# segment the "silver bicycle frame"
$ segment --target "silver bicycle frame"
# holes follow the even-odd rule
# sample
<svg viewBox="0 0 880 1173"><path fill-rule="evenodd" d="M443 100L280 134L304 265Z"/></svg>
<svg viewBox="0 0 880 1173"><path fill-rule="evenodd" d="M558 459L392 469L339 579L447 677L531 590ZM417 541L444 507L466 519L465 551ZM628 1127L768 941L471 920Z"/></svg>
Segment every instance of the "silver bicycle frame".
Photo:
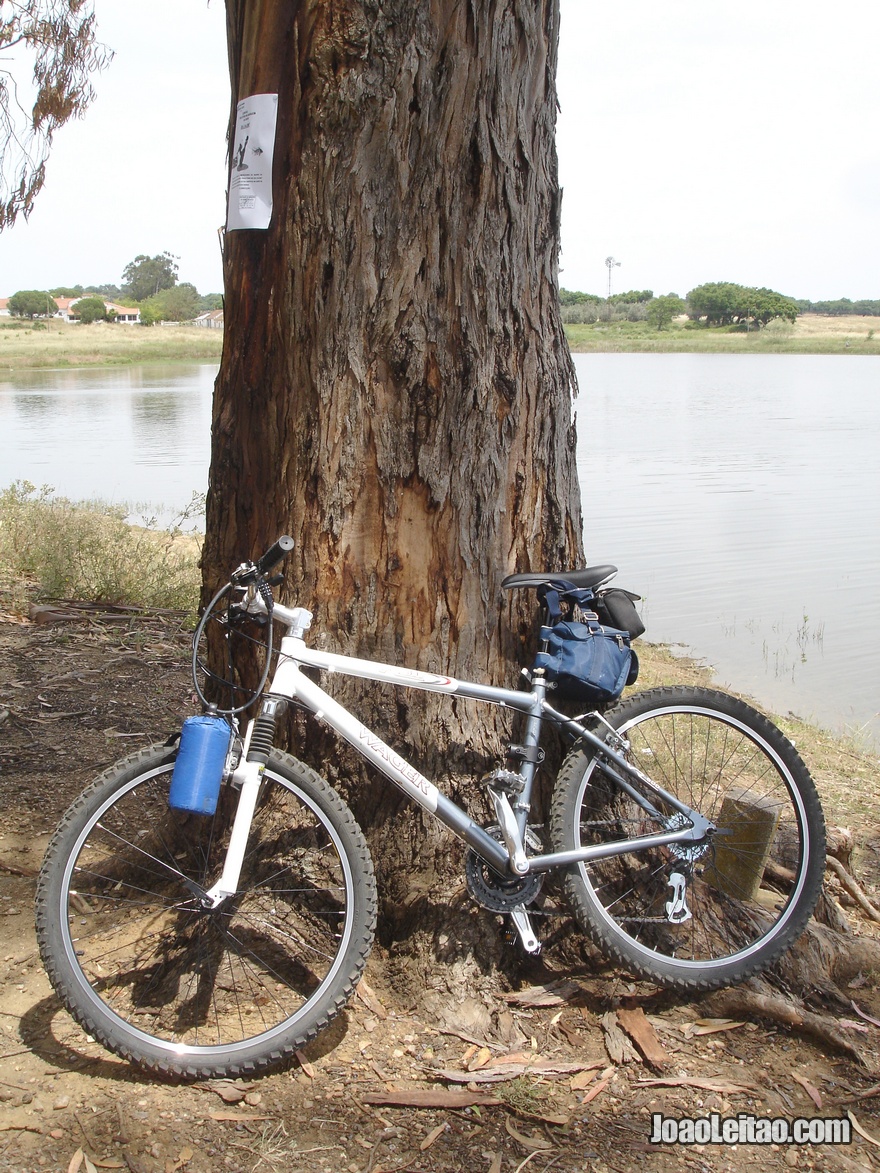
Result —
<svg viewBox="0 0 880 1173"><path fill-rule="evenodd" d="M309 648L302 637L313 619L308 610L275 604L271 618L287 627L289 634L282 639L278 661L266 701L295 700L326 724L420 806L438 818L502 876L517 876L675 843L699 842L710 827L708 820L665 791L584 725L557 712L546 702L544 681L537 677L530 693L468 682L440 675ZM520 769L523 787L514 811L505 797L495 803L504 841L493 838L413 766L300 670L305 667L413 689L442 693L513 709L527 717L522 744L528 749L537 748L543 721L548 721L592 745L602 756L602 769L648 813L656 813L650 801L632 783L685 816L691 825L671 831L531 857L525 851L525 833L536 762L525 760ZM231 780L241 791L223 874L207 894L215 904L236 891L251 821L258 797L263 765L246 761L252 722L246 736L241 761ZM266 613L265 605L257 594L246 605L251 613Z"/></svg>

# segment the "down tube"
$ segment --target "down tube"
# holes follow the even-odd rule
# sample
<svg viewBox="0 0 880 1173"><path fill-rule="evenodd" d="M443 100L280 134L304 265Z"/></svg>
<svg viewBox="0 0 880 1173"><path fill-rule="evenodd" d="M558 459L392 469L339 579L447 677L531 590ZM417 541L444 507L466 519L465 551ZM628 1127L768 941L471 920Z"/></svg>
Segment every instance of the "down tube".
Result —
<svg viewBox="0 0 880 1173"><path fill-rule="evenodd" d="M284 661L279 665L272 683L271 694L298 698L321 720L325 722L414 801L434 815L502 875L510 874L509 857L505 847L487 833L417 770L322 689L302 673L293 661Z"/></svg>

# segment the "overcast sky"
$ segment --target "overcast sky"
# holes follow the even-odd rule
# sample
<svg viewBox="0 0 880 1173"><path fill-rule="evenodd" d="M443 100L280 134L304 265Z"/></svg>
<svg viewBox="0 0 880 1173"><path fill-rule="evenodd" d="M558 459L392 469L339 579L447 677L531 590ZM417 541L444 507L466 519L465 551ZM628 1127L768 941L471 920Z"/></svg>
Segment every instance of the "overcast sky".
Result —
<svg viewBox="0 0 880 1173"><path fill-rule="evenodd" d="M744 8L696 0L562 0L558 149L563 198L562 286L605 293L608 255L622 263L613 273L614 288L680 293L706 281L727 280L807 298L880 298L880 163L879 4L874 0L780 0ZM169 251L179 257L179 277L206 293L222 288L217 230L225 218L225 138L228 104L223 4L216 0L96 0L101 38L117 52L114 63L97 81L98 99L85 118L59 131L43 191L30 221L0 234L0 294L65 284L120 283L123 268L136 254Z"/></svg>

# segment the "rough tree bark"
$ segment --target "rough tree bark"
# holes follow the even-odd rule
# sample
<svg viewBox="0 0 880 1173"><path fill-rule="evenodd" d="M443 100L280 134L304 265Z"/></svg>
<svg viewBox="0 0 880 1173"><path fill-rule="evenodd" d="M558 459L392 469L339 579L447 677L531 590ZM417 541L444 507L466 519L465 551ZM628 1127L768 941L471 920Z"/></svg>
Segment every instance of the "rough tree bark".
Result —
<svg viewBox="0 0 880 1173"><path fill-rule="evenodd" d="M533 599L501 600L500 580L511 571L577 565L583 555L570 400L575 377L558 310L557 275L560 203L554 142L558 0L227 0L233 102L254 93L279 92L273 216L269 230L228 233L225 246L225 342L215 399L204 571L206 592L222 581L229 568L288 531L297 543L286 564L287 594L315 611L326 646L473 679L513 684L521 645L531 631ZM371 695L345 686L333 689L382 730L430 776L450 775L450 789L500 751L505 733L500 713L422 694ZM430 875L450 854L449 837L408 822L406 834L385 832L398 800L349 775L346 790L372 841L389 918L409 897L408 869ZM337 781L352 767L311 733L311 750L326 754L322 769Z"/></svg>

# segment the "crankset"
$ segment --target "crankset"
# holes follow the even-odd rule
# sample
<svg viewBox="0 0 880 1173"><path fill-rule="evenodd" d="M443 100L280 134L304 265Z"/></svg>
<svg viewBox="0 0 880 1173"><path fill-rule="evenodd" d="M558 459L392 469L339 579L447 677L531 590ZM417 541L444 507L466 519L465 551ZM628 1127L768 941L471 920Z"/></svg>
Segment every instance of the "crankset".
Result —
<svg viewBox="0 0 880 1173"><path fill-rule="evenodd" d="M512 914L514 909L530 904L537 896L543 883L543 872L514 877L502 877L470 848L465 855L465 873L468 890L475 901L487 910L502 914ZM526 830L526 844L534 849L540 849L540 842L534 832ZM494 838L502 842L502 833L500 827L493 825L484 829Z"/></svg>

